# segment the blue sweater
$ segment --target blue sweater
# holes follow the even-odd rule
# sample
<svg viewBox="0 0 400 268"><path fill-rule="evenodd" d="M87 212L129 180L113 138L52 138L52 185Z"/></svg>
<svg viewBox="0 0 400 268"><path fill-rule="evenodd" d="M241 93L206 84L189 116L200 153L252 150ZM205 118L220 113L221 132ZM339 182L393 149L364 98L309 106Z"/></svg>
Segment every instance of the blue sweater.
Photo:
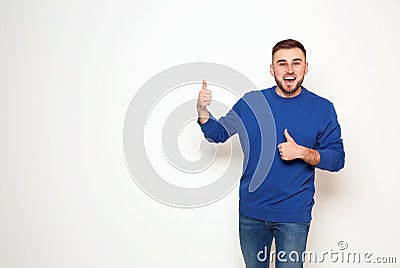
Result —
<svg viewBox="0 0 400 268"><path fill-rule="evenodd" d="M239 212L244 215L266 221L281 222L307 222L311 220L311 213L314 202L314 195L315 191L314 182L315 168L302 160L298 159L287 161L282 160L276 145L286 141L283 130L287 128L290 134L298 144L318 150L320 154L320 161L316 168L333 171L337 171L343 168L345 155L341 135L341 131L333 104L327 100L314 94L303 87L301 93L293 98L283 98L277 95L275 86L268 89L246 93L233 107L226 115L217 120L210 114L210 119L205 123L200 125L207 140L214 142L223 142L236 133L239 135L244 156L243 171L240 183L240 193ZM262 115L263 110L268 113ZM264 105L266 100L269 105Z"/></svg>

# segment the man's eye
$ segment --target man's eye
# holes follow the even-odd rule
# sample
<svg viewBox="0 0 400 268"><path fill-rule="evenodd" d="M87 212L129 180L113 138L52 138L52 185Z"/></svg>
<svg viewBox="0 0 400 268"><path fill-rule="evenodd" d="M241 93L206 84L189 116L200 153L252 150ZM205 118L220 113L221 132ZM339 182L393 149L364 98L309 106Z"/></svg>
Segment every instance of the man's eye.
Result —
<svg viewBox="0 0 400 268"><path fill-rule="evenodd" d="M279 66L286 66L286 63L279 63Z"/></svg>
<svg viewBox="0 0 400 268"><path fill-rule="evenodd" d="M296 66L300 65L300 62L295 62L294 65Z"/></svg>

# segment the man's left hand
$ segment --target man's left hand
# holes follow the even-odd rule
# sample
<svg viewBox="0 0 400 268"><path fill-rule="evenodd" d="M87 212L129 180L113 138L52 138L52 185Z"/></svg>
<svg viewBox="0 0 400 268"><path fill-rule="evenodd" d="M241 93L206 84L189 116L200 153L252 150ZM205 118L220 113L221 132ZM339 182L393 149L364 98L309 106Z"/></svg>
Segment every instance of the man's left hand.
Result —
<svg viewBox="0 0 400 268"><path fill-rule="evenodd" d="M287 141L279 144L278 147L280 154L282 160L286 160L287 161L292 160L297 158L301 158L301 148L289 134L287 129L285 129L284 132L285 137Z"/></svg>

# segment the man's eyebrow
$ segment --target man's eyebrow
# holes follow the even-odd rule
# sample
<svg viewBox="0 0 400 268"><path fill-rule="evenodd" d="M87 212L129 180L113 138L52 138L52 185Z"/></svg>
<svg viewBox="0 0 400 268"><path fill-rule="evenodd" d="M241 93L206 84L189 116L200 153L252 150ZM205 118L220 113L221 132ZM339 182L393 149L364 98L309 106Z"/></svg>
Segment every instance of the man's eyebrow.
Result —
<svg viewBox="0 0 400 268"><path fill-rule="evenodd" d="M287 60L285 59L280 59L275 62L278 63L287 62ZM302 59L300 58L296 58L292 59L293 63L294 61L298 61L302 62Z"/></svg>

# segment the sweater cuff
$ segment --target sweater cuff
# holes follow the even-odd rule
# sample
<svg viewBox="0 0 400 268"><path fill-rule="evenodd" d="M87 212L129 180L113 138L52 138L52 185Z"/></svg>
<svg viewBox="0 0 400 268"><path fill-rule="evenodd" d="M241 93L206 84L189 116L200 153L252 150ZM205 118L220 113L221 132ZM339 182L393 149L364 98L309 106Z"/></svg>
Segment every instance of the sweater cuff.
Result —
<svg viewBox="0 0 400 268"><path fill-rule="evenodd" d="M322 150L318 150L319 154L319 162L316 168L325 169L329 166L330 161L329 152Z"/></svg>
<svg viewBox="0 0 400 268"><path fill-rule="evenodd" d="M206 123L201 124L198 119L197 122L201 128L201 130L205 133L207 133L207 131L213 129L217 123L215 118L214 117L210 112L209 114L209 118Z"/></svg>
<svg viewBox="0 0 400 268"><path fill-rule="evenodd" d="M320 155L320 161L316 167L322 169L329 169L332 160L332 156L329 151L323 150L318 150L318 151Z"/></svg>

